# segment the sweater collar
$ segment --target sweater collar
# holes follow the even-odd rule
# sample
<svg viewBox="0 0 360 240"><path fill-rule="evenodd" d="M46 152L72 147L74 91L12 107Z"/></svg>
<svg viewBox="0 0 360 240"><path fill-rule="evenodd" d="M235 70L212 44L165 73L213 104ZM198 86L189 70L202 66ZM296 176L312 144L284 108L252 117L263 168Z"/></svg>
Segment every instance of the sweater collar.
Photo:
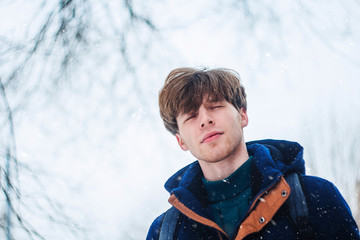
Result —
<svg viewBox="0 0 360 240"><path fill-rule="evenodd" d="M216 181L209 181L202 177L202 181L209 195L208 195L210 202L215 202L224 201L225 199L229 199L236 196L242 192L246 189L250 187L251 183L251 173L252 157L251 157L243 164L233 173L228 177L222 180Z"/></svg>

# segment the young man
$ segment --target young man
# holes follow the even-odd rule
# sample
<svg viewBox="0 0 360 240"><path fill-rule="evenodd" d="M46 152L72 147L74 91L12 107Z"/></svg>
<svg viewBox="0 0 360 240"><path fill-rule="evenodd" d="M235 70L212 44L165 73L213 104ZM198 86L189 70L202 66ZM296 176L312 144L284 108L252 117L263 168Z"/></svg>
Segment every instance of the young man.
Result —
<svg viewBox="0 0 360 240"><path fill-rule="evenodd" d="M166 128L175 136L180 147L185 151L189 150L197 161L178 171L166 182L165 187L170 193L169 202L173 205L171 209L157 218L151 226L147 238L148 240L167 239L319 239L360 239L359 232L346 202L333 184L323 179L305 175L304 161L302 157L303 149L298 143L285 141L265 140L245 143L243 130L248 124L246 94L237 74L233 71L225 69L206 70L187 68L174 69L169 75L159 95L160 113ZM301 184L290 184L288 178L290 176L299 176ZM289 201L291 195L301 199L299 203L291 205L295 200ZM303 210L307 214L290 213Z"/></svg>

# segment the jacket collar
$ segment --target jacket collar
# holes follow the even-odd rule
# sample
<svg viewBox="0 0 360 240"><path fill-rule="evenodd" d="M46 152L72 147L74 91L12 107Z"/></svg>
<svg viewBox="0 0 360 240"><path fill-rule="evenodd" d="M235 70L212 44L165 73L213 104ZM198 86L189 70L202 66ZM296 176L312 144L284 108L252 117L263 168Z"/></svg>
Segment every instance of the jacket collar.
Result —
<svg viewBox="0 0 360 240"><path fill-rule="evenodd" d="M305 171L303 156L303 149L298 143L280 140L263 140L259 141L255 141L246 143L249 154L253 156L253 163L251 176L252 178L252 183L253 199L256 199L258 195L259 195L280 180L281 176L291 172L298 172L304 175ZM205 208L207 205L207 192L201 180L203 175L198 161L196 161L183 168L173 175L165 184L165 188L188 207L202 215L207 215Z"/></svg>

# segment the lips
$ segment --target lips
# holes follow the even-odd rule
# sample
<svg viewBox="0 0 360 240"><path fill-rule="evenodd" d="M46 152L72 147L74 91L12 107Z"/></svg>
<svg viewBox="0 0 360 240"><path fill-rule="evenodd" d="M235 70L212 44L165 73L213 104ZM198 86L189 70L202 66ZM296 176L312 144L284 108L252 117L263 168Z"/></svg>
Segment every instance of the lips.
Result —
<svg viewBox="0 0 360 240"><path fill-rule="evenodd" d="M213 131L215 132L211 132L205 135L201 142L202 143L206 143L211 142L219 138L221 134L222 136L223 132Z"/></svg>

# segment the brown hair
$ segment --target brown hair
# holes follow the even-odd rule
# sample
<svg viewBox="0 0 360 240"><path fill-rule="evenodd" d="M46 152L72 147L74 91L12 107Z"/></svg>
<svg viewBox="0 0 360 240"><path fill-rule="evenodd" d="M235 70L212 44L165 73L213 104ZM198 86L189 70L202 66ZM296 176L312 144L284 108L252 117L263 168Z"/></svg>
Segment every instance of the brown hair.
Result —
<svg viewBox="0 0 360 240"><path fill-rule="evenodd" d="M229 69L214 69L178 68L170 72L165 81L165 83L159 94L159 99L160 115L163 120L166 129L174 135L178 132L178 127L176 117L181 113L196 112L203 102L204 95L208 98L207 100L212 102L225 100L233 105L239 112L242 107L245 111L247 107L245 90L243 86L240 82L240 78L238 73Z"/></svg>

